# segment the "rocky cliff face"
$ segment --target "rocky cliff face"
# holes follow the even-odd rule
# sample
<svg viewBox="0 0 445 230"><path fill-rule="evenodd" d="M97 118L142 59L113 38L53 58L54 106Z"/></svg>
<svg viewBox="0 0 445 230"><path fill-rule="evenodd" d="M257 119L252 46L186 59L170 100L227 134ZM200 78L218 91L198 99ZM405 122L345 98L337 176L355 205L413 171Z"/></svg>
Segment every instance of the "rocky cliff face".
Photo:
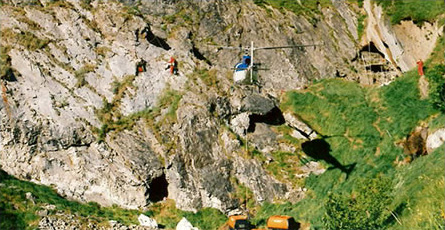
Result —
<svg viewBox="0 0 445 230"><path fill-rule="evenodd" d="M371 0L366 0L364 3L364 8L369 16L368 23L366 29L366 36L363 41L366 43L373 43L381 53L383 53L385 60L389 61L397 68L401 71L405 72L415 67L417 59L426 60L434 48L438 38L442 35L443 31L439 28L438 24L433 24L426 22L420 26L416 25L411 21L406 20L396 25L391 25L388 19L384 18L384 13L382 7L372 4Z"/></svg>
<svg viewBox="0 0 445 230"><path fill-rule="evenodd" d="M7 1L0 11L2 58L7 75L2 76L5 99L0 104L0 156L2 169L15 176L55 187L60 194L81 201L94 201L104 205L116 204L129 208L142 207L167 197L175 200L178 207L187 210L211 207L226 211L240 207L237 194L242 184L251 191L258 202L288 199L295 201L304 196L303 189L272 177L262 166L267 162L250 155L251 148L255 148L267 159L271 151L295 151L295 146L277 141L279 135L270 127L287 123L299 124L292 115L283 116L278 108L281 91L301 87L316 79L340 76L355 80L364 69L352 70L358 65L357 52L361 48L357 33L357 13L361 10L345 1L334 1L331 7L319 9L321 13L313 18L271 8L257 6L253 2L213 1L198 2L164 1L141 1L137 11L132 1L126 1L126 5L112 1L55 1L30 2L26 1ZM262 92L248 86L232 86L230 69L242 54L229 50L216 50L214 45L234 46L248 45L252 40L256 46L274 46L300 44L324 44L320 46L290 50L258 51L255 57L271 69L261 74ZM179 61L179 76L171 75L165 68L172 55ZM136 74L136 64L141 58L147 61L146 71ZM391 67L403 66L402 71L413 67L414 63L396 60ZM314 134L303 124L301 129L291 126L306 138ZM135 30L147 32L136 40Z"/></svg>

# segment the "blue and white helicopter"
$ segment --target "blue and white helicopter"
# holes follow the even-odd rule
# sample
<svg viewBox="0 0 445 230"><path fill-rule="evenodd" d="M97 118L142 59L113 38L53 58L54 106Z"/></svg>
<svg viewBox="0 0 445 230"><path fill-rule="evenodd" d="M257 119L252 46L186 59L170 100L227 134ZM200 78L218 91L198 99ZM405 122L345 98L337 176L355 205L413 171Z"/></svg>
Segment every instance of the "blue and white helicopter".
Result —
<svg viewBox="0 0 445 230"><path fill-rule="evenodd" d="M262 68L260 63L254 63L254 51L259 50L283 49L290 48L298 48L314 46L320 46L320 44L298 45L283 46L261 47L254 47L252 40L250 47L219 47L219 49L225 49L244 50L245 52L242 58L241 62L237 63L234 67L233 80L235 84L258 84L258 70L269 70L266 68Z"/></svg>

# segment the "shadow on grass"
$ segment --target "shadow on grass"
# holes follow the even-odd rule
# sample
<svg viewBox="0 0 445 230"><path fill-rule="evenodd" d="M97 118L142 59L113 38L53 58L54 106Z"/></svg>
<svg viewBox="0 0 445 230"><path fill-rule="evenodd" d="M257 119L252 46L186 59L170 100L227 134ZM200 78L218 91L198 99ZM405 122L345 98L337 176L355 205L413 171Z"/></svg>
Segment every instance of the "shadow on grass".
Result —
<svg viewBox="0 0 445 230"><path fill-rule="evenodd" d="M331 150L329 143L328 143L323 139L313 139L315 140L303 142L301 146L305 154L311 157L316 160L322 160L326 162L331 165L333 166L327 169L339 169L343 172L346 173L348 179L349 174L352 172L355 167L356 163L351 164L347 165L346 166L341 164L337 159L330 154Z"/></svg>

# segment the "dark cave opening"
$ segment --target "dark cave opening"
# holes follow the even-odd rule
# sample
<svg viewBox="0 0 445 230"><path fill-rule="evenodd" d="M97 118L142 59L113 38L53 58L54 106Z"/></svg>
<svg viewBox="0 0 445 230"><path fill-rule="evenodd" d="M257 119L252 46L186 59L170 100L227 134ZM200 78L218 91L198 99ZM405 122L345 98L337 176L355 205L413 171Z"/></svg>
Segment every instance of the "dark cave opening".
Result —
<svg viewBox="0 0 445 230"><path fill-rule="evenodd" d="M377 53L381 56L384 57L384 54L378 50L378 48L373 44L375 43L371 42L369 44L362 47L362 49L360 49L360 53L365 52Z"/></svg>
<svg viewBox="0 0 445 230"><path fill-rule="evenodd" d="M249 126L247 130L247 132L254 132L255 130L255 123L263 123L271 125L281 125L285 123L285 120L283 115L281 111L278 107L275 107L267 113L263 115L255 114L249 115Z"/></svg>
<svg viewBox="0 0 445 230"><path fill-rule="evenodd" d="M168 197L168 183L166 179L165 174L160 175L162 176L153 179L149 185L149 191L148 189L149 197L149 201L154 202L162 201L164 198Z"/></svg>
<svg viewBox="0 0 445 230"><path fill-rule="evenodd" d="M362 57L362 53L365 52L376 53L380 55L382 57L384 57L384 54L378 50L376 46L375 46L373 42L368 43L370 44L364 46L360 49L358 54L351 60L353 62ZM383 44L386 45L386 43Z"/></svg>
<svg viewBox="0 0 445 230"><path fill-rule="evenodd" d="M382 72L386 72L387 70L384 65L381 65L377 64L375 65L371 65L364 67L367 69L365 70L371 71L375 73Z"/></svg>

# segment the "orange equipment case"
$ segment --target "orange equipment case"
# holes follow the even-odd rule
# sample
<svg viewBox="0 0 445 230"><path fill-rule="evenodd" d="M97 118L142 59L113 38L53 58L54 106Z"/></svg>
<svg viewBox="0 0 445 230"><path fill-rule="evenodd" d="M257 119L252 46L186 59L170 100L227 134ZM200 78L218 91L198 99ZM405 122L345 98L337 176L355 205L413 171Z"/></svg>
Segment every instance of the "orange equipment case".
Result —
<svg viewBox="0 0 445 230"><path fill-rule="evenodd" d="M250 229L250 225L247 219L248 219L246 215L232 215L234 216L230 216L228 221L229 229L232 230L239 230Z"/></svg>
<svg viewBox="0 0 445 230"><path fill-rule="evenodd" d="M300 228L300 224L297 222L296 222L294 218L290 216L275 215L270 217L269 218L267 221L267 228L271 230L297 230Z"/></svg>

